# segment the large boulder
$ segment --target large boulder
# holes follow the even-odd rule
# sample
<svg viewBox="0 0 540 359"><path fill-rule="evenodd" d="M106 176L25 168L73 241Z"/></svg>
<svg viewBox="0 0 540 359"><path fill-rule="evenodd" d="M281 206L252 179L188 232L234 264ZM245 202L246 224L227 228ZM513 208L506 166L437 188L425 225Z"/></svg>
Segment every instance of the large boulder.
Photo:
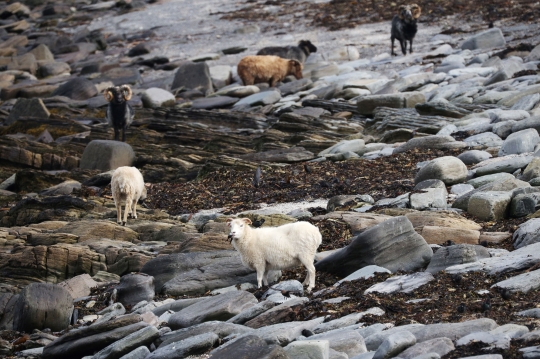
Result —
<svg viewBox="0 0 540 359"><path fill-rule="evenodd" d="M490 254L486 248L478 245L461 244L439 248L433 256L429 265L426 270L426 272L435 273L445 269L450 266L466 263L473 262L483 258L489 258Z"/></svg>
<svg viewBox="0 0 540 359"><path fill-rule="evenodd" d="M540 137L536 129L531 128L512 133L508 136L503 143L499 151L498 156L500 157L512 154L519 154L523 153L534 152L535 147L540 141Z"/></svg>
<svg viewBox="0 0 540 359"><path fill-rule="evenodd" d="M71 317L74 309L72 296L67 290L60 286L46 283L32 283L24 288L21 292L15 307L13 328L18 331L31 332L35 329L43 329L48 328L54 331L60 331L65 329L69 326Z"/></svg>
<svg viewBox="0 0 540 359"><path fill-rule="evenodd" d="M92 140L86 147L83 153L80 163L80 169L96 169L104 172L115 169L122 166L131 166L135 159L135 154L132 148L129 144L123 142L108 140Z"/></svg>
<svg viewBox="0 0 540 359"><path fill-rule="evenodd" d="M409 271L421 268L428 264L433 254L432 250L426 242L415 230L411 222L405 216L399 216L387 220L377 225L372 227L353 238L349 245L336 253L329 256L320 261L315 265L316 269L344 277L363 267L370 265L377 265L388 269L393 272L400 270Z"/></svg>
<svg viewBox="0 0 540 359"><path fill-rule="evenodd" d="M42 99L36 98L29 99L19 98L11 110L10 113L4 123L6 125L10 125L16 121L20 119L30 118L35 119L47 119L50 117L50 113L44 104Z"/></svg>
<svg viewBox="0 0 540 359"><path fill-rule="evenodd" d="M172 89L177 89L183 87L187 89L197 89L203 92L213 93L213 85L208 65L204 62L197 63L189 62L185 62L177 69L171 88Z"/></svg>
<svg viewBox="0 0 540 359"><path fill-rule="evenodd" d="M63 96L68 97L74 100L86 100L95 96L99 93L94 83L84 77L76 77L57 88L52 94L52 96Z"/></svg>
<svg viewBox="0 0 540 359"><path fill-rule="evenodd" d="M451 185L462 182L466 179L468 172L466 165L458 158L451 156L445 156L434 159L420 169L415 178L415 185L427 179L439 179L447 185Z"/></svg>
<svg viewBox="0 0 540 359"><path fill-rule="evenodd" d="M225 321L235 316L245 310L257 304L258 300L253 294L243 291L234 291L221 294L198 302L172 315L168 321L169 325L173 330L187 327L208 321L216 320Z"/></svg>
<svg viewBox="0 0 540 359"><path fill-rule="evenodd" d="M177 253L158 257L146 263L140 272L154 276L156 293L162 292L169 295L202 294L210 290L226 287L247 282L256 283L256 273L243 265L239 253L235 251L223 251L183 253ZM269 281L271 282L277 279L278 272L270 275Z"/></svg>
<svg viewBox="0 0 540 359"><path fill-rule="evenodd" d="M471 50L484 49L505 46L506 42L502 33L499 28L491 28L491 29L481 32L470 37L461 45L461 50Z"/></svg>
<svg viewBox="0 0 540 359"><path fill-rule="evenodd" d="M153 300L155 294L154 287L154 278L146 274L128 274L121 277L120 284L116 287L117 293L117 299L121 304L132 306L144 300L149 301Z"/></svg>
<svg viewBox="0 0 540 359"><path fill-rule="evenodd" d="M514 248L518 249L534 243L540 243L540 235L539 237L540 229L540 218L535 218L523 223L522 223L514 233L512 238L514 244Z"/></svg>

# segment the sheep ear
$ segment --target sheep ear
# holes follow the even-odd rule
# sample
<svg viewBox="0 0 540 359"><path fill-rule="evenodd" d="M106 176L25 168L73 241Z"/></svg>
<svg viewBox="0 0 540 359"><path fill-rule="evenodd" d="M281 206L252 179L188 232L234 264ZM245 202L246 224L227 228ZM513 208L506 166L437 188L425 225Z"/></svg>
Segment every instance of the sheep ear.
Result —
<svg viewBox="0 0 540 359"><path fill-rule="evenodd" d="M411 12L414 19L416 19L420 17L421 13L421 7L419 5L415 4L411 5Z"/></svg>
<svg viewBox="0 0 540 359"><path fill-rule="evenodd" d="M226 220L227 226L231 227L230 226L230 225L233 220L233 218L229 218Z"/></svg>
<svg viewBox="0 0 540 359"><path fill-rule="evenodd" d="M122 85L120 88L124 96L124 98L127 102L128 101L132 98L132 91L128 85Z"/></svg>
<svg viewBox="0 0 540 359"><path fill-rule="evenodd" d="M112 89L112 87L109 87L105 90L104 95L105 99L109 102L112 101L113 97L113 95L111 91Z"/></svg>
<svg viewBox="0 0 540 359"><path fill-rule="evenodd" d="M403 11L407 9L407 6L403 5L401 5L398 9L398 16L400 19L404 19L403 15Z"/></svg>
<svg viewBox="0 0 540 359"><path fill-rule="evenodd" d="M249 225L253 224L252 223L252 221L248 218L242 218L242 221Z"/></svg>

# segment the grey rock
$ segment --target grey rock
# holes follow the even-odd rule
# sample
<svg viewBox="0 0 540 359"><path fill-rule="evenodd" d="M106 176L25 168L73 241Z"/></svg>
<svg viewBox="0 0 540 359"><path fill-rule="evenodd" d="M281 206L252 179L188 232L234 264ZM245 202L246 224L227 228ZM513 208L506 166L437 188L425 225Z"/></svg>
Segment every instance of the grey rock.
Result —
<svg viewBox="0 0 540 359"><path fill-rule="evenodd" d="M471 195L469 202L467 211L480 219L486 221L503 219L508 217L508 209L512 196L512 192L494 191L486 191L484 192L477 192Z"/></svg>
<svg viewBox="0 0 540 359"><path fill-rule="evenodd" d="M540 158L536 156L535 156L523 171L523 173L521 177L521 180L525 181L529 181L533 179L533 178L540 177Z"/></svg>
<svg viewBox="0 0 540 359"><path fill-rule="evenodd" d="M501 173L497 173L486 175L471 179L466 183L470 185L471 185L475 188L479 188L487 184L509 180L511 181L515 180L515 178L512 174L503 172Z"/></svg>
<svg viewBox="0 0 540 359"><path fill-rule="evenodd" d="M311 79L307 78L302 78L304 79L300 79L296 80L283 84L278 87L283 97L284 96L302 91L308 88L312 83Z"/></svg>
<svg viewBox="0 0 540 359"><path fill-rule="evenodd" d="M172 315L169 321L169 326L173 329L184 328L192 325L201 323L206 321L217 320L225 321L240 313L244 310L258 303L257 299L250 293L243 291L238 291L234 292L229 292L205 299L190 306Z"/></svg>
<svg viewBox="0 0 540 359"><path fill-rule="evenodd" d="M99 351L93 357L93 359L116 359L131 352L141 346L146 346L150 344L159 337L159 330L153 326L148 326L136 332L132 333Z"/></svg>
<svg viewBox="0 0 540 359"><path fill-rule="evenodd" d="M244 98L234 104L234 107L247 106L253 107L254 106L261 105L265 106L266 105L273 104L277 102L281 99L281 95L278 91L274 90L270 90L251 95Z"/></svg>
<svg viewBox="0 0 540 359"><path fill-rule="evenodd" d="M466 50L466 49L470 50L483 49L505 46L506 42L502 33L499 28L493 28L488 30L484 31L470 37L461 45L461 49Z"/></svg>
<svg viewBox="0 0 540 359"><path fill-rule="evenodd" d="M461 118L471 113L467 110L466 110L451 103L447 101L442 100L440 101L435 101L422 103L418 103L415 108L420 115L431 116L441 116L453 118Z"/></svg>
<svg viewBox="0 0 540 359"><path fill-rule="evenodd" d="M254 330L254 334L262 338L269 344L277 344L281 346L285 346L301 335L302 331L306 329L311 330L319 324L323 322L324 318L319 318L308 321L298 322L290 322L271 325Z"/></svg>
<svg viewBox="0 0 540 359"><path fill-rule="evenodd" d="M250 320L267 311L275 307L277 303L270 301L265 300L251 307L246 309L235 316L226 321L229 323L243 324Z"/></svg>
<svg viewBox="0 0 540 359"><path fill-rule="evenodd" d="M202 294L209 290L249 282L256 283L256 273L243 265L239 253L235 251L215 251L209 252L177 253L158 257L147 262L140 271L154 276L156 292L163 292L171 295ZM278 277L274 275L268 281L275 281Z"/></svg>
<svg viewBox="0 0 540 359"><path fill-rule="evenodd" d="M141 96L141 100L144 107L149 108L167 107L174 106L176 102L175 96L168 91L160 88L150 88L145 90Z"/></svg>
<svg viewBox="0 0 540 359"><path fill-rule="evenodd" d="M170 89L177 89L183 87L187 89L196 89L201 91L204 93L213 93L213 86L208 65L204 62L195 63L191 62L186 62L178 67L172 84Z"/></svg>
<svg viewBox="0 0 540 359"><path fill-rule="evenodd" d="M329 154L333 154L351 152L358 152L362 151L365 147L365 141L361 139L355 139L353 140L344 140L339 142L335 145L331 146L331 147L319 152L318 156L323 156Z"/></svg>
<svg viewBox="0 0 540 359"><path fill-rule="evenodd" d="M518 121L512 125L511 130L512 132L516 132L521 131L527 129L534 129L538 131L540 130L540 117L538 116L534 116L520 121Z"/></svg>
<svg viewBox="0 0 540 359"><path fill-rule="evenodd" d="M474 190L474 186L473 186L469 184L456 184L451 187L450 193L460 196L473 190Z"/></svg>
<svg viewBox="0 0 540 359"><path fill-rule="evenodd" d="M316 269L340 275L344 277L363 267L375 264L394 272L398 270L414 270L422 267L429 262L433 253L431 249L422 237L416 233L410 221L406 217L398 216L387 220L370 228L353 238L351 243L342 250L325 258L316 264Z"/></svg>
<svg viewBox="0 0 540 359"><path fill-rule="evenodd" d="M536 359L540 358L540 346L535 346L537 347L528 347L520 349L520 350L523 354L523 358L526 359Z"/></svg>
<svg viewBox="0 0 540 359"><path fill-rule="evenodd" d="M152 310L152 311L155 315L159 316L166 312L170 310L170 311L177 312L187 307L200 301L206 299L203 297L198 298L180 299L173 302L162 305Z"/></svg>
<svg viewBox="0 0 540 359"><path fill-rule="evenodd" d="M306 340L310 341L315 340L328 341L331 348L339 352L346 353L349 357L363 353L367 351L364 341L363 337L357 332L351 329L344 329L344 330L328 332L314 335L302 340L302 341Z"/></svg>
<svg viewBox="0 0 540 359"><path fill-rule="evenodd" d="M247 86L242 86L235 84L221 89L211 96L226 96L231 97L240 98L252 95L260 92L259 87L253 85Z"/></svg>
<svg viewBox="0 0 540 359"><path fill-rule="evenodd" d="M446 136L430 135L411 139L406 143L395 148L393 153L396 154L401 153L417 148L423 149L427 148L436 149L441 149L462 148L466 146L463 142L457 141L451 136Z"/></svg>
<svg viewBox="0 0 540 359"><path fill-rule="evenodd" d="M509 211L509 215L512 217L523 217L530 214L535 213L537 204L540 200L540 193L522 193L514 196L511 201Z"/></svg>
<svg viewBox="0 0 540 359"><path fill-rule="evenodd" d="M479 245L461 244L439 248L434 254L430 263L426 270L428 272L433 274L445 269L450 266L466 263L473 262L483 258L490 258L490 254L486 248Z"/></svg>
<svg viewBox="0 0 540 359"><path fill-rule="evenodd" d="M20 98L14 105L5 121L5 125L9 125L13 124L16 120L24 120L25 118L42 119L47 119L50 117L50 113L44 104L42 100L37 98L31 99L26 99Z"/></svg>
<svg viewBox="0 0 540 359"><path fill-rule="evenodd" d="M51 343L45 346L42 357L45 359L50 359L57 358L63 355L67 357L82 357L88 355L92 355L96 352L121 339L149 325L141 321L141 317L137 314L132 314L119 317L110 321L91 326L85 327L75 331L70 331Z"/></svg>
<svg viewBox="0 0 540 359"><path fill-rule="evenodd" d="M66 289L71 295L73 299L90 295L91 293L91 289L98 286L97 282L93 279L87 274L83 274L76 276L61 282L57 284Z"/></svg>
<svg viewBox="0 0 540 359"><path fill-rule="evenodd" d="M417 338L417 342L423 342L434 338L445 337L453 341L475 332L483 332L492 330L498 327L498 326L494 320L487 318L479 319L456 323L452 323L432 324L424 326L423 327L410 330Z"/></svg>
<svg viewBox="0 0 540 359"><path fill-rule="evenodd" d="M153 300L155 295L154 284L154 277L144 274L128 274L121 277L120 284L116 287L117 293L117 299L121 304L132 306L144 300L149 301Z"/></svg>
<svg viewBox="0 0 540 359"><path fill-rule="evenodd" d="M473 271L482 271L490 275L495 275L499 273L516 272L528 268L540 262L540 243L534 243L497 257L486 258L475 262L452 266L446 269L446 273L461 273Z"/></svg>
<svg viewBox="0 0 540 359"><path fill-rule="evenodd" d="M312 330L314 334L319 334L327 332L341 332L341 330L353 325L360 321L365 315L383 315L384 311L378 307L374 307L363 312L357 313L353 313L340 318L329 321L318 325Z"/></svg>
<svg viewBox="0 0 540 359"><path fill-rule="evenodd" d="M418 191L433 188L445 189L446 191L446 186L444 182L438 179L429 179L420 182L416 184L413 190Z"/></svg>
<svg viewBox="0 0 540 359"><path fill-rule="evenodd" d="M499 157L505 156L511 154L519 154L524 153L533 152L536 146L540 141L540 137L536 129L526 129L521 131L515 132L508 136L502 145L498 153Z"/></svg>
<svg viewBox="0 0 540 359"><path fill-rule="evenodd" d="M540 318L540 308L534 308L532 309L524 310L516 313L517 315L522 316L530 317L535 318Z"/></svg>
<svg viewBox="0 0 540 359"><path fill-rule="evenodd" d="M80 161L80 169L97 169L103 172L115 169L122 166L131 166L135 159L135 154L132 148L129 144L123 142L108 140L92 140L85 148Z"/></svg>
<svg viewBox="0 0 540 359"><path fill-rule="evenodd" d="M212 352L210 358L213 359L286 359L290 358L282 347L278 345L269 345L262 339L254 335L247 335L219 347Z"/></svg>
<svg viewBox="0 0 540 359"><path fill-rule="evenodd" d="M442 181L447 185L455 184L464 181L468 173L466 165L462 161L455 157L451 156L445 156L434 159L425 166L420 169L415 178L415 184L428 179L438 179Z"/></svg>
<svg viewBox="0 0 540 359"><path fill-rule="evenodd" d="M350 206L351 208L360 207L366 204L373 204L374 201L372 197L368 195L339 195L333 197L329 199L327 206L327 211L330 212L334 211L338 208L345 206Z"/></svg>
<svg viewBox="0 0 540 359"><path fill-rule="evenodd" d="M335 283L334 286L337 286L342 283L346 281L351 281L359 279L367 279L373 277L375 273L392 273L388 269L375 265L369 265L362 268L352 273L346 277Z"/></svg>
<svg viewBox="0 0 540 359"><path fill-rule="evenodd" d="M305 359L329 359L329 345L328 341L322 340L309 340L307 341L296 341L287 345L284 349L288 356L292 358Z"/></svg>
<svg viewBox="0 0 540 359"><path fill-rule="evenodd" d="M444 356L450 352L455 349L453 342L448 338L443 337L441 338L436 338L419 343L416 344L408 348L399 354L399 358L407 359L411 359L415 358L418 359L421 355L425 355L435 353L440 357Z"/></svg>
<svg viewBox="0 0 540 359"><path fill-rule="evenodd" d="M238 102L238 98L234 97L224 96L217 96L215 97L203 98L192 100L192 108L199 109L211 109L224 108L232 105Z"/></svg>
<svg viewBox="0 0 540 359"><path fill-rule="evenodd" d="M524 168L530 163L533 157L528 155L514 156L511 155L491 160L484 165L479 164L475 168L475 172L478 177L490 174L503 172L512 173L519 169Z"/></svg>
<svg viewBox="0 0 540 359"><path fill-rule="evenodd" d="M520 98L511 108L511 110L522 110L529 111L535 107L540 100L540 94L533 94Z"/></svg>
<svg viewBox="0 0 540 359"><path fill-rule="evenodd" d="M531 291L534 291L540 288L540 270L536 270L529 272L525 273L512 277L500 282L496 283L491 287L496 287L508 289L512 292L518 292L527 293Z"/></svg>
<svg viewBox="0 0 540 359"><path fill-rule="evenodd" d="M429 208L446 208L447 204L446 198L448 194L446 188L428 188L421 191L424 193L415 193L411 194L410 199L410 205L412 209L423 210Z"/></svg>
<svg viewBox="0 0 540 359"><path fill-rule="evenodd" d="M185 358L191 355L203 354L209 349L213 347L218 343L219 337L214 333L205 333L203 334L199 334L178 342L174 342L170 344L160 347L144 359L180 359Z"/></svg>
<svg viewBox="0 0 540 359"><path fill-rule="evenodd" d="M374 109L381 106L393 108L413 108L417 104L426 102L425 95L419 92L407 92L405 93L387 95L371 95L360 98L357 102L357 107L360 114L365 115L372 115Z"/></svg>
<svg viewBox="0 0 540 359"><path fill-rule="evenodd" d="M71 68L68 63L62 62L51 62L40 65L37 71L38 77L44 78L56 76L66 74L70 74Z"/></svg>
<svg viewBox="0 0 540 359"><path fill-rule="evenodd" d="M41 329L49 328L54 331L58 331L66 329L70 323L71 316L73 311L73 299L70 293L63 287L56 285L44 283L33 283L23 288L15 305L14 312L13 329L19 331L31 332L35 329Z"/></svg>
<svg viewBox="0 0 540 359"><path fill-rule="evenodd" d="M459 159L466 165L473 165L488 159L492 157L493 156L489 153L485 151L475 150L471 150L462 153L456 157Z"/></svg>
<svg viewBox="0 0 540 359"><path fill-rule="evenodd" d="M141 346L137 348L121 357L120 359L145 359L150 353L149 349L145 346Z"/></svg>
<svg viewBox="0 0 540 359"><path fill-rule="evenodd" d="M527 119L532 116L530 116L529 112L522 110L511 110L495 109L484 111L491 118L493 123L513 120L519 122L523 120Z"/></svg>
<svg viewBox="0 0 540 359"><path fill-rule="evenodd" d="M503 141L500 137L495 134L491 132L487 132L475 135L466 138L462 141L468 146L473 147L477 146L486 147L497 147L502 145Z"/></svg>
<svg viewBox="0 0 540 359"><path fill-rule="evenodd" d="M226 337L232 334L236 335L240 335L252 333L253 329L240 325L218 321L209 321L186 328L173 331L162 335L156 343L159 347L168 345L176 342L180 342L194 336L206 333L214 333L220 338Z"/></svg>
<svg viewBox="0 0 540 359"><path fill-rule="evenodd" d="M302 283L296 280L288 280L275 284L264 293L260 299L263 300L273 294L277 293L281 293L281 291L288 291L293 292L299 296L303 295L303 291L304 292Z"/></svg>
<svg viewBox="0 0 540 359"><path fill-rule="evenodd" d="M419 272L408 275L396 276L388 278L386 281L374 285L365 290L365 294L374 292L383 293L391 293L400 292L409 293L435 279L431 273L423 272Z"/></svg>
<svg viewBox="0 0 540 359"><path fill-rule="evenodd" d="M513 127L517 122L513 120L507 120L509 121L504 121L493 124L492 131L494 133L500 137L502 139L506 139L513 131ZM523 120L523 122L527 121L528 120Z"/></svg>
<svg viewBox="0 0 540 359"><path fill-rule="evenodd" d="M107 322L114 318L125 314L126 310L124 306L120 303L114 303L108 307L98 312L97 314L101 316L90 325L95 326L96 326L101 323Z"/></svg>
<svg viewBox="0 0 540 359"><path fill-rule="evenodd" d="M59 184L42 191L39 194L42 196L50 196L65 195L69 195L76 189L80 189L81 187L81 183L77 181L72 180L68 180Z"/></svg>
<svg viewBox="0 0 540 359"><path fill-rule="evenodd" d="M83 77L78 77L70 80L56 89L50 96L64 96L70 98L74 100L86 100L91 98L97 95L98 93L96 86L89 80Z"/></svg>
<svg viewBox="0 0 540 359"><path fill-rule="evenodd" d="M416 337L411 333L407 331L401 331L390 335L381 343L373 357L373 359L386 359L394 357L406 349L416 344Z"/></svg>
<svg viewBox="0 0 540 359"><path fill-rule="evenodd" d="M520 224L517 229L512 236L512 239L514 243L514 248L521 248L527 246L531 244L540 242L540 235L539 237L540 229L540 218L533 218L524 223Z"/></svg>

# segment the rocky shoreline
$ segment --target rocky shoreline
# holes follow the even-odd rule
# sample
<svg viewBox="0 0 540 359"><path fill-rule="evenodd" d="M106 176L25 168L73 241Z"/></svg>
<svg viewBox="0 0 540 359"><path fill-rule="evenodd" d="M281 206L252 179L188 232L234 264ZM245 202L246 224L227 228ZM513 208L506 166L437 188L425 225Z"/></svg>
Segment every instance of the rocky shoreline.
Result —
<svg viewBox="0 0 540 359"><path fill-rule="evenodd" d="M0 255L0 356L23 358L343 358L540 358L540 250L538 210L540 198L540 53L538 25L526 22L535 6L519 4L521 10L498 8L498 18L481 12L463 19L457 11L436 12L428 3L412 55L393 57L389 55L388 10L367 9L366 16L347 17L340 1L316 1L311 8L291 2L176 1L149 3L137 0L55 3L31 0L0 4ZM244 266L228 240L227 217L242 216L271 227L304 219L318 226L324 238L316 257L317 278L314 293L305 293L300 282L305 275L302 268L272 273L273 285L257 289L255 273ZM242 86L235 69L238 60L264 46L294 43L308 38L320 49L307 58L302 79L288 78L273 89L266 85ZM133 164L143 172L149 196L126 226L118 225L110 188L112 169ZM127 143L112 141L114 131L106 125L104 88L124 84L132 86L135 119L127 133ZM328 18L317 15L321 9L328 10Z"/></svg>

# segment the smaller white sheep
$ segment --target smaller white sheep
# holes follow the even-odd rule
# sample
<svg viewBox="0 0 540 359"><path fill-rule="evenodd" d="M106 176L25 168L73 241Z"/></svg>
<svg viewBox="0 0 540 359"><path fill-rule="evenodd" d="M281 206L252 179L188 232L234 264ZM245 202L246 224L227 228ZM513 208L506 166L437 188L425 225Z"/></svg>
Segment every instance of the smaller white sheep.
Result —
<svg viewBox="0 0 540 359"><path fill-rule="evenodd" d="M296 222L276 227L250 228L251 220L247 218L227 219L230 230L229 236L235 249L240 252L243 264L249 268L256 270L258 286L260 289L262 280L268 286L267 274L271 270L279 270L293 267L303 264L307 270L307 275L303 284L308 286L306 291L310 292L315 285L315 276L314 257L317 250L322 241L321 233L317 227L307 222Z"/></svg>
<svg viewBox="0 0 540 359"><path fill-rule="evenodd" d="M113 174L111 180L111 189L117 211L117 222L125 226L127 222L128 213L131 213L133 218L137 218L136 206L139 199L144 200L147 196L147 192L141 172L135 167L124 166L116 169ZM124 217L122 222L121 210L122 202L125 201Z"/></svg>

